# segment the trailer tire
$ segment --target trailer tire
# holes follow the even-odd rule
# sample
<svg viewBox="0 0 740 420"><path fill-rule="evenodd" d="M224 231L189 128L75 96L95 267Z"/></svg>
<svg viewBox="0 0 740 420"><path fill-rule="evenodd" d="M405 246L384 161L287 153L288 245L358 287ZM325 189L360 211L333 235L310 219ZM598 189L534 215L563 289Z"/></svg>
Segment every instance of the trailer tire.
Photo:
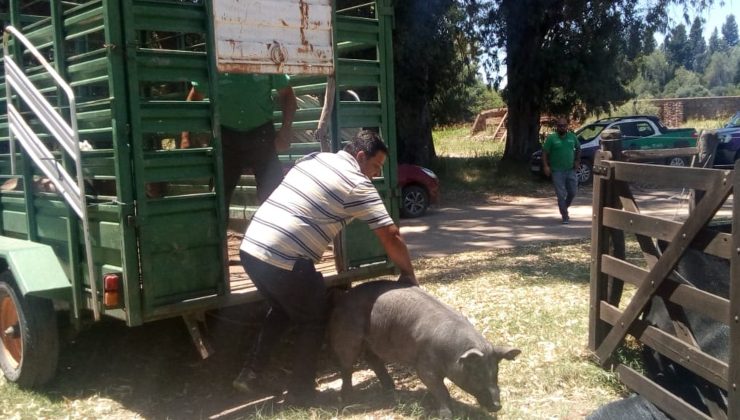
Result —
<svg viewBox="0 0 740 420"><path fill-rule="evenodd" d="M59 353L59 338L55 311L51 300L32 296L21 296L11 274L7 271L0 275L0 369L7 380L23 388L41 387L52 379L56 371Z"/></svg>

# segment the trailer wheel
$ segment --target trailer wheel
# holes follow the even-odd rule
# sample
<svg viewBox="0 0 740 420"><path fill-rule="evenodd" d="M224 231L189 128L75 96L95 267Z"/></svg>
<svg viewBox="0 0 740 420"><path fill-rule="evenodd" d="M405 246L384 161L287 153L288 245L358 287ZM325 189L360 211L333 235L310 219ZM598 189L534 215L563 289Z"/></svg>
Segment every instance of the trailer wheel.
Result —
<svg viewBox="0 0 740 420"><path fill-rule="evenodd" d="M0 368L6 379L24 388L40 387L50 381L54 376L58 362L59 342L55 312L51 300L32 296L24 297L19 293L11 274L6 271L0 275Z"/></svg>

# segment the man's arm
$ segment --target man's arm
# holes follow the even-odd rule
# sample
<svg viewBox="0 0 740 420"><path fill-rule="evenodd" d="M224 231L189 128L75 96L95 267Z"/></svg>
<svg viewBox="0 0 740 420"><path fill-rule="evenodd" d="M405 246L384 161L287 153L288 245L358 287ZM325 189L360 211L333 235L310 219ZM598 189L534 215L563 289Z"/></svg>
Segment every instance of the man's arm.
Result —
<svg viewBox="0 0 740 420"><path fill-rule="evenodd" d="M542 159L543 171L546 176L550 176L551 174L551 169L549 163L549 155L543 148L542 153Z"/></svg>
<svg viewBox="0 0 740 420"><path fill-rule="evenodd" d="M200 101L204 99L204 97L201 93L197 91L193 85L190 90L186 98L186 101ZM189 132L184 130L181 134L180 148L188 148L191 146Z"/></svg>
<svg viewBox="0 0 740 420"><path fill-rule="evenodd" d="M402 237L398 228L394 223L374 230L387 254L400 270L401 274L398 280L415 285L419 284L415 276L408 249Z"/></svg>
<svg viewBox="0 0 740 420"><path fill-rule="evenodd" d="M275 141L276 149L279 153L288 150L291 144L292 130L292 125L297 107L296 97L292 88L289 86L278 90L278 100L282 113L282 127L276 135Z"/></svg>

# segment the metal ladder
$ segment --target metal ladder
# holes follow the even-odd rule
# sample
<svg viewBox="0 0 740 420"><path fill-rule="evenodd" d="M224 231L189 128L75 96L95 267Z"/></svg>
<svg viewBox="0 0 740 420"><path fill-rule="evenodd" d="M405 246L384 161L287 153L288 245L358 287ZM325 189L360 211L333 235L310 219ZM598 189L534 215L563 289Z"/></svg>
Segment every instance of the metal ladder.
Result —
<svg viewBox="0 0 740 420"><path fill-rule="evenodd" d="M58 192L82 221L85 253L92 299L92 307L95 321L100 319L97 288L95 277L88 215L78 131L75 96L71 88L23 34L12 26L6 26L4 30L3 40L4 62L11 162L11 173L16 176L16 163L15 138L21 144L29 156L55 186ZM35 57L65 94L69 104L69 124L57 109L53 107L25 74L9 52L9 41L11 36L18 41ZM46 128L75 164L76 177L73 177L57 159L30 126L12 102L13 92L20 98Z"/></svg>

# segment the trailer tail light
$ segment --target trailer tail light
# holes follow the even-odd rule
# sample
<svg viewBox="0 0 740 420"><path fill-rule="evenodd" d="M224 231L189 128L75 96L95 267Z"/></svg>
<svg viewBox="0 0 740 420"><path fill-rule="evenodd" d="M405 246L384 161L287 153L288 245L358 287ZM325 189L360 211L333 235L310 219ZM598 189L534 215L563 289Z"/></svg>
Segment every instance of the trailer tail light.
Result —
<svg viewBox="0 0 740 420"><path fill-rule="evenodd" d="M120 306L120 274L114 273L104 274L103 282L104 284L104 292L103 303L106 308L114 308Z"/></svg>

